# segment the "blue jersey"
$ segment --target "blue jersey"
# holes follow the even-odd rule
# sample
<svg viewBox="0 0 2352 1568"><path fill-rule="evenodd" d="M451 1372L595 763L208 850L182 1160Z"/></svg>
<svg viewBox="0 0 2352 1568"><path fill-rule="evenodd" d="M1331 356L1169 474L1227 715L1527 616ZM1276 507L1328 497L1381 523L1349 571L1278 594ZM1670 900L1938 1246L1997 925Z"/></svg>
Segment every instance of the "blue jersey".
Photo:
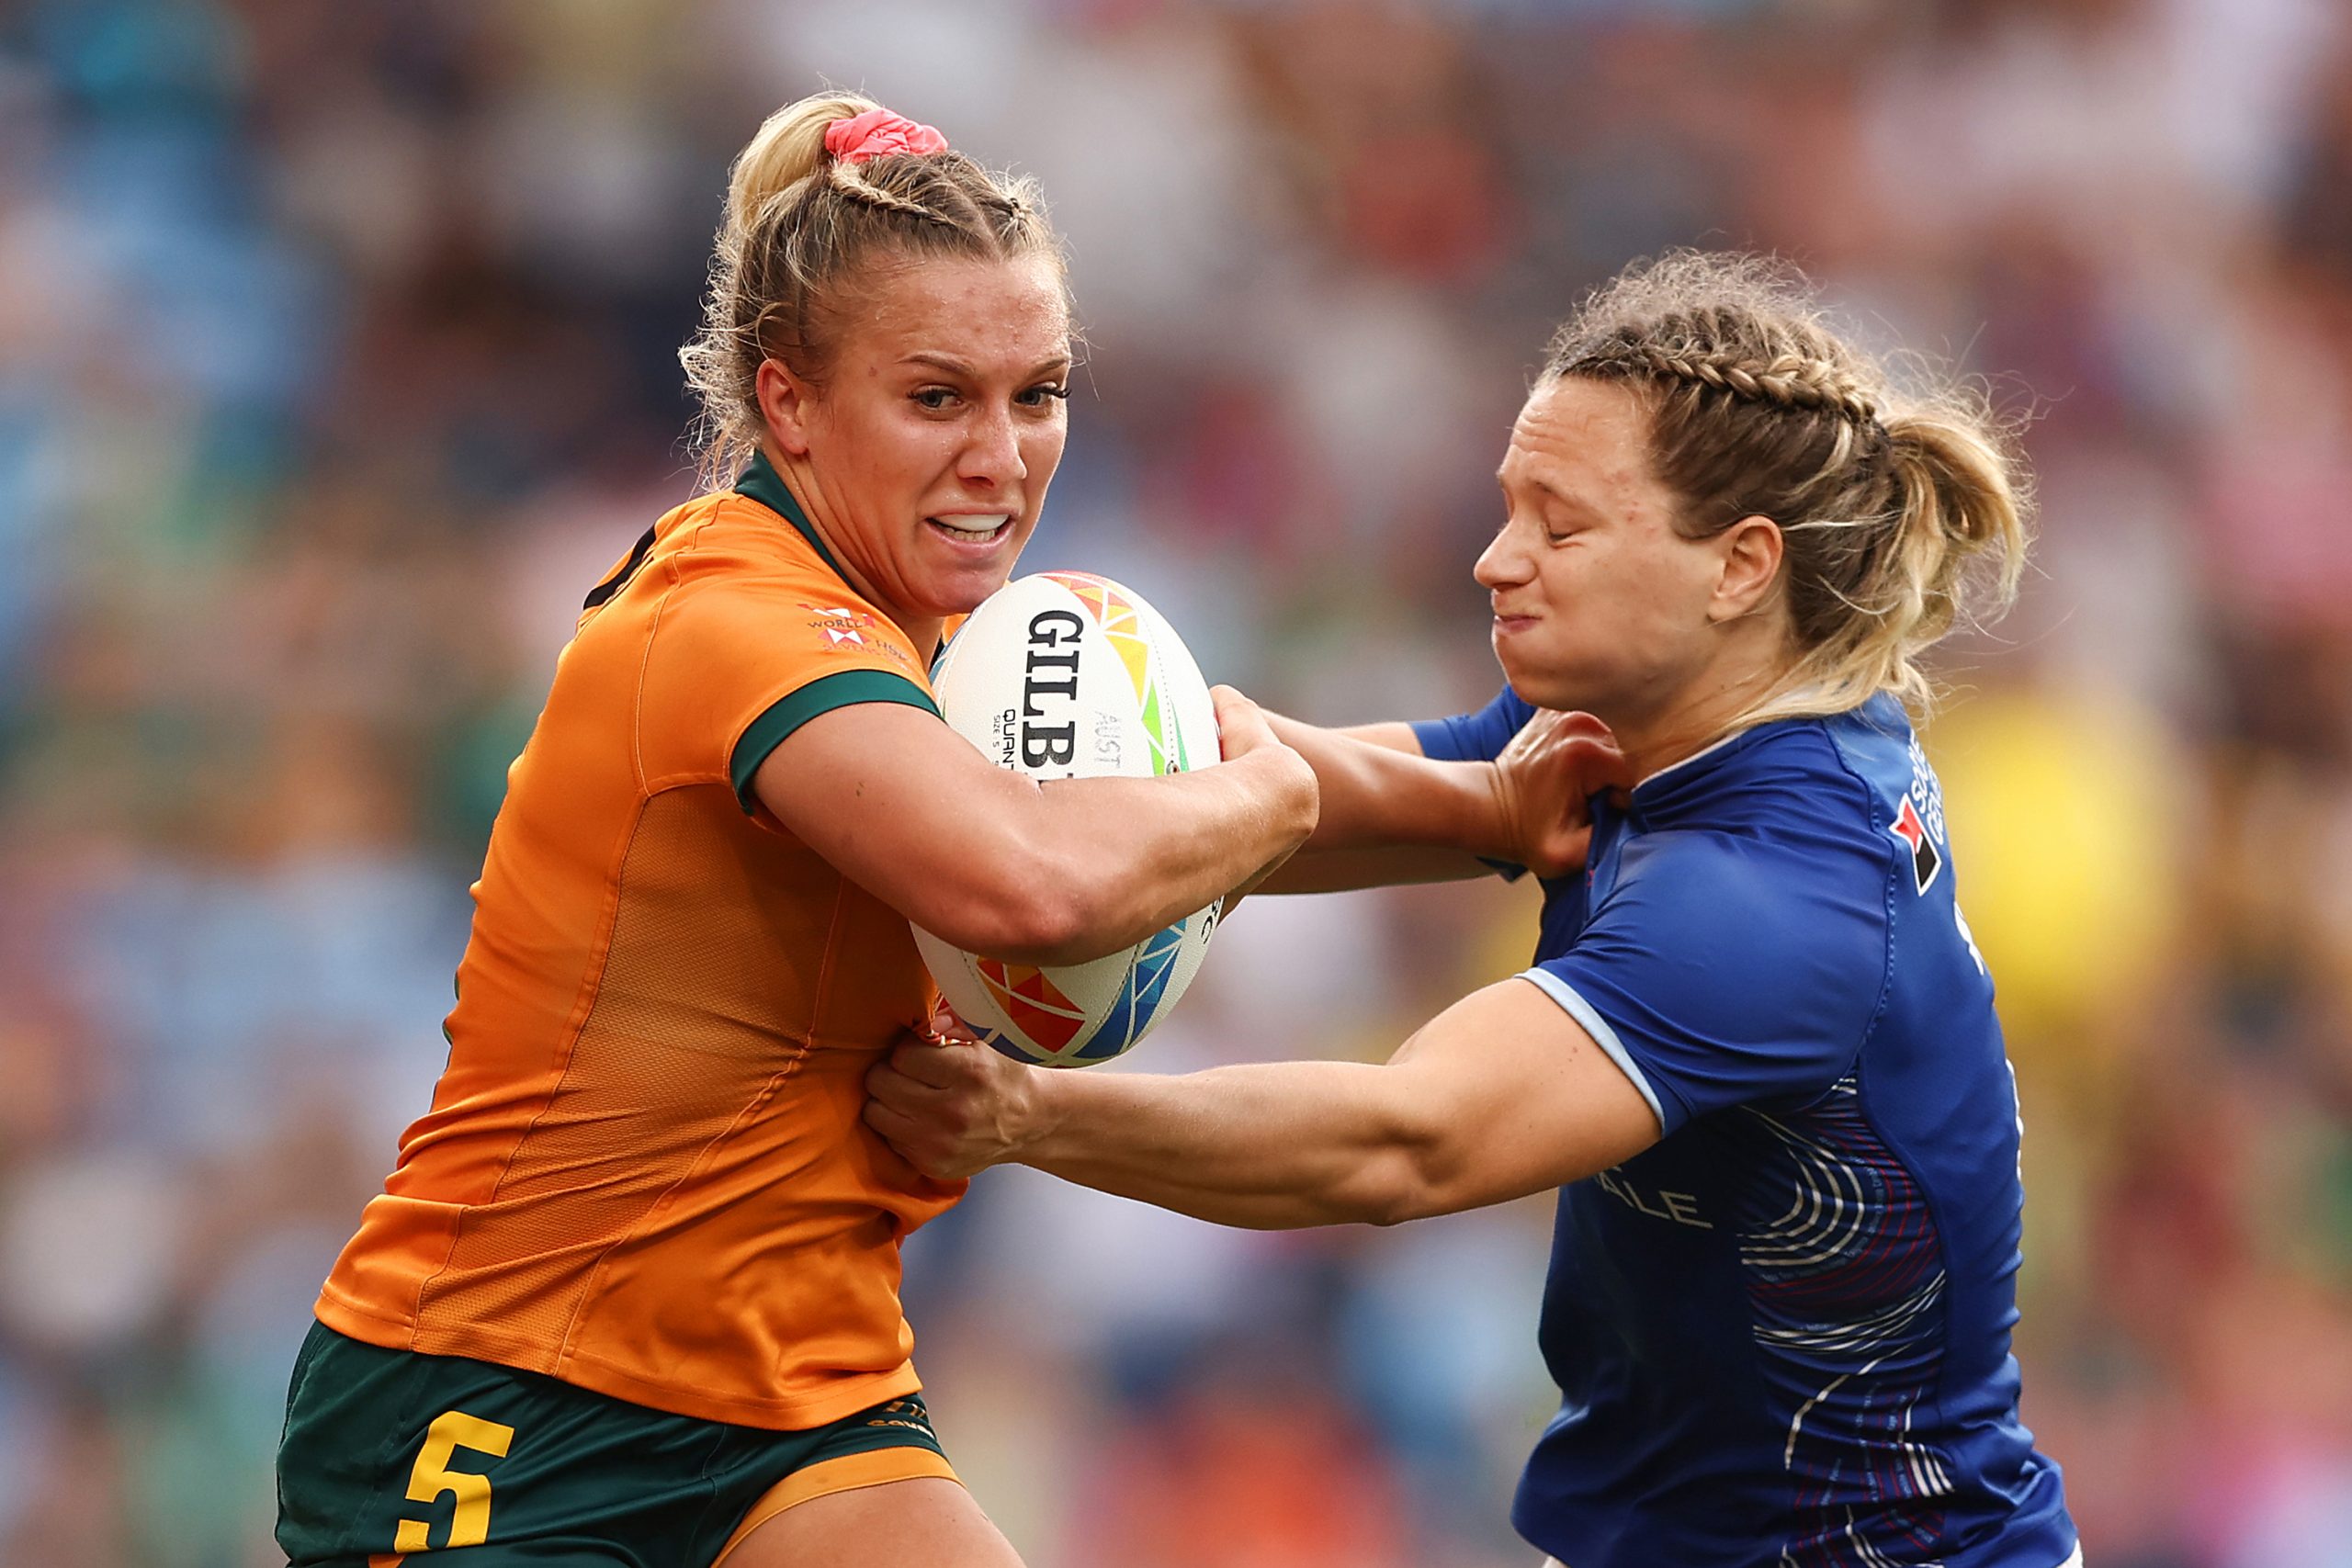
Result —
<svg viewBox="0 0 2352 1568"><path fill-rule="evenodd" d="M1641 783L1623 810L1599 799L1586 874L1547 884L1537 963L1525 973L1616 1061L1656 1111L1664 1136L1644 1154L1561 1192L1539 1341L1565 1401L1531 1457L1513 1509L1520 1533L1572 1568L1859 1568L1935 1563L1955 1568L2058 1568L2076 1546L2057 1466L2037 1452L2018 1416L2018 1371L2009 1350L2022 1203L2015 1093L1984 967L1956 907L1939 788L1898 704L1884 695L1845 716L1761 724ZM1491 759L1532 711L1509 690L1480 713L1414 727L1430 757Z"/></svg>

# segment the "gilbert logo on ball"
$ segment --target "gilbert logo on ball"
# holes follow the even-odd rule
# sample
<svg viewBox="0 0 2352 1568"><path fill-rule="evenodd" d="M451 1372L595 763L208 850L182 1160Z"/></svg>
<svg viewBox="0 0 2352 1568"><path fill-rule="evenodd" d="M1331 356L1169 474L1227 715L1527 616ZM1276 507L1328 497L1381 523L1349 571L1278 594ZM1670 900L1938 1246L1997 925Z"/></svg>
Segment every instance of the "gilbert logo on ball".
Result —
<svg viewBox="0 0 2352 1568"><path fill-rule="evenodd" d="M999 765L1043 779L1161 775L1216 764L1221 752L1207 684L1176 632L1137 594L1106 579L1078 572L1048 572L1014 581L980 605L942 651L933 671L933 687L947 723ZM1012 964L961 952L918 928L914 933L921 953L948 1003L989 1043L1009 1055L1048 1066L1083 1066L1114 1057L1134 1045L1180 997L1203 961L1220 910L1220 900L1118 953L1085 964L1046 967Z"/></svg>

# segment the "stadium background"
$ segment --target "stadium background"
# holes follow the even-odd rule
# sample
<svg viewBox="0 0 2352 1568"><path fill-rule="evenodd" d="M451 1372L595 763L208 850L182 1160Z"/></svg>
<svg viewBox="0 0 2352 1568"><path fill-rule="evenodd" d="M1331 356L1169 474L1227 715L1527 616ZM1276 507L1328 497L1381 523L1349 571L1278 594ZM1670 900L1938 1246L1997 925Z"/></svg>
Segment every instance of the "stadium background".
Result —
<svg viewBox="0 0 2352 1568"><path fill-rule="evenodd" d="M485 831L584 588L686 484L679 370L727 160L767 109L830 76L938 124L982 159L1039 173L1069 240L1091 354L1035 562L1103 569L1152 595L1216 676L1320 721L1454 711L1493 687L1471 559L1497 514L1490 468L1547 325L1627 257L1686 241L1770 246L1806 261L1856 319L1985 373L2033 424L2045 535L2019 613L1949 661L1962 692L1932 732L1952 801L1966 909L1995 965L2030 1123L2025 1416L2065 1470L2096 1568L2352 1563L2352 24L2338 0L1463 0L1443 4L660 5L651 0L84 0L0 5L0 1563L216 1568L271 1562L269 1468L288 1367L316 1285L427 1091ZM1531 1337L1548 1216L1542 1202L1394 1231L1262 1236L1211 1229L1003 1172L910 1249L911 1310L950 1449L1036 1568L1527 1568L1501 1522L1510 1481L1549 1401ZM1517 965L1532 929L1521 894L1495 886L1252 906L1233 925L1150 1063L1385 1050L1439 1002Z"/></svg>

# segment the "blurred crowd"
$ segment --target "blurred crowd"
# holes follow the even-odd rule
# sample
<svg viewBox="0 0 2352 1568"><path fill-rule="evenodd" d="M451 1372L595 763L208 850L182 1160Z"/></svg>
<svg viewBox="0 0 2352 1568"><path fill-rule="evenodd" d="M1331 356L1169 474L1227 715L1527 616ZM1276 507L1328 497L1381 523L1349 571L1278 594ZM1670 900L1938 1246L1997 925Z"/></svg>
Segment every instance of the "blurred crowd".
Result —
<svg viewBox="0 0 2352 1568"><path fill-rule="evenodd" d="M584 590L694 479L680 370L729 157L769 109L827 81L865 88L983 158L1041 175L1069 243L1090 351L1035 563L1106 570L1152 597L1217 678L1325 723L1459 711L1496 684L1470 560L1498 516L1491 469L1549 325L1624 260L1684 243L1770 248L1803 261L1858 331L1981 374L2026 429L2044 513L2038 565L2012 617L1954 643L1930 743L1949 788L1963 904L1997 978L2026 1114L2025 1416L2065 1474L2093 1568L2352 1565L2352 16L2339 0L1048 0L837 5L745 0L6 0L0 4L0 1563L9 1568L237 1568L267 1562L283 1386L319 1281L427 1097L486 831ZM959 1467L1037 1568L1528 1568L1503 1519L1510 1483L1552 1398L1532 1343L1549 1211L1542 1201L1389 1231L1264 1235L1222 1231L1002 1171L910 1247L910 1307L941 1428ZM1523 963L1533 931L1528 894L1496 885L1252 902L1145 1064L1385 1052L1438 1005Z"/></svg>

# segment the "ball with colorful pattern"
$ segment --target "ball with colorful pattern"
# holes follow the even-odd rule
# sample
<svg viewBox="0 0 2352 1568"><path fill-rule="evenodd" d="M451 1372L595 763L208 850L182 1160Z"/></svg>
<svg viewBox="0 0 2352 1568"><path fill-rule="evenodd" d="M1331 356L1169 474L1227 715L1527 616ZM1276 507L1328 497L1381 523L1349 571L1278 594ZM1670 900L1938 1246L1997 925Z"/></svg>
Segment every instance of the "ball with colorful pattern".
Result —
<svg viewBox="0 0 2352 1568"><path fill-rule="evenodd" d="M1221 756L1207 684L1177 633L1142 597L1109 579L1060 570L1017 580L980 604L943 649L932 671L934 689L946 721L995 763L1043 779L1167 775L1216 763ZM1220 913L1221 899L1123 951L1086 964L1040 967L966 953L917 928L917 944L944 998L983 1040L1012 1056L1046 1066L1079 1066L1111 1059L1132 1048L1172 1008L1201 966Z"/></svg>

